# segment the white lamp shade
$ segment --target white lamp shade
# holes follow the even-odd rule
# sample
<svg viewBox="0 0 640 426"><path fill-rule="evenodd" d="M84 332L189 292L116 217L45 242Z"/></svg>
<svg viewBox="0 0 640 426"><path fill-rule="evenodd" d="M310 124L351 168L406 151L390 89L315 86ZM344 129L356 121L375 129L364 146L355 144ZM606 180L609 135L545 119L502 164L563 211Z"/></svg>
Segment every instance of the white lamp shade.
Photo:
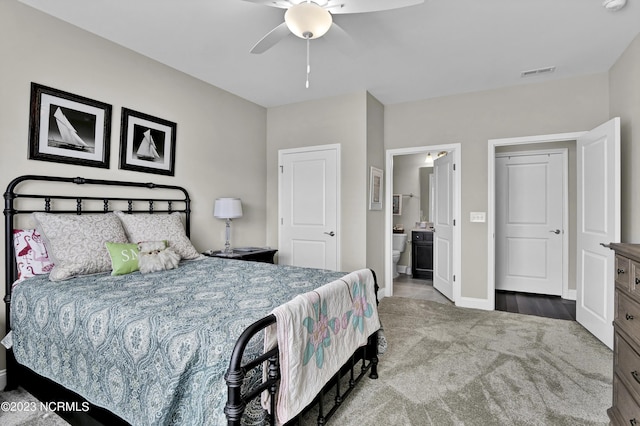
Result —
<svg viewBox="0 0 640 426"><path fill-rule="evenodd" d="M325 9L312 2L302 2L287 9L284 18L287 26L292 33L301 38L306 39L306 38L313 39L323 36L330 28L332 24L332 18L330 13Z"/></svg>
<svg viewBox="0 0 640 426"><path fill-rule="evenodd" d="M219 198L215 200L214 209L214 217L222 219L230 219L242 217L243 215L241 200L238 198Z"/></svg>

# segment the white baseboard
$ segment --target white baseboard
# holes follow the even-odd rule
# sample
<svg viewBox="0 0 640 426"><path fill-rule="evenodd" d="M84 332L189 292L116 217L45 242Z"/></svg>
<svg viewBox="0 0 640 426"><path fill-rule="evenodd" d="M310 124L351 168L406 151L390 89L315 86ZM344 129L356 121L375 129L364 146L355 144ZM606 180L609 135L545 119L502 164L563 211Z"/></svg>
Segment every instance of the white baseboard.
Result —
<svg viewBox="0 0 640 426"><path fill-rule="evenodd" d="M565 294L562 295L563 300L564 299L571 300L575 301L577 298L577 290L573 289L573 290L568 289Z"/></svg>
<svg viewBox="0 0 640 426"><path fill-rule="evenodd" d="M6 388L7 382L7 374L6 369L2 369L4 370L0 370L0 389L3 390Z"/></svg>
<svg viewBox="0 0 640 426"><path fill-rule="evenodd" d="M494 310L494 307L490 306L489 300L487 299L472 298L464 297L460 297L455 300L455 305L458 307L478 309L485 310Z"/></svg>
<svg viewBox="0 0 640 426"><path fill-rule="evenodd" d="M386 291L385 287L379 287L377 294L378 301L381 301L386 295Z"/></svg>

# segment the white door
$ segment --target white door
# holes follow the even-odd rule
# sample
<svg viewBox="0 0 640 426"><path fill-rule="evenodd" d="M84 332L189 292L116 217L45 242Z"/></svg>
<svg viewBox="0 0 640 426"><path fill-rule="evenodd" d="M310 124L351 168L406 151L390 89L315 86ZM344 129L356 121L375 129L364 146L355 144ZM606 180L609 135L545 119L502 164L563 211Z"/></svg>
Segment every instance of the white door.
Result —
<svg viewBox="0 0 640 426"><path fill-rule="evenodd" d="M615 118L580 137L577 141L578 202L577 241L577 285L576 320L609 347L613 348L614 290L614 255L613 251L600 245L620 241L620 118Z"/></svg>
<svg viewBox="0 0 640 426"><path fill-rule="evenodd" d="M454 171L454 156L450 154L434 160L435 200L434 216L433 221L435 230L433 238L434 262L433 284L434 288L453 301L453 254L454 200L453 193L455 176Z"/></svg>
<svg viewBox="0 0 640 426"><path fill-rule="evenodd" d="M560 153L521 155L512 153L496 156L496 280L496 290L503 290L562 296L564 271L563 246L564 234L564 156Z"/></svg>
<svg viewBox="0 0 640 426"><path fill-rule="evenodd" d="M339 245L338 212L339 186L339 146L332 145L320 147L304 148L298 150L283 150L279 151L280 161L279 192L279 209L280 213L278 259L279 264L335 270L339 268L338 249Z"/></svg>

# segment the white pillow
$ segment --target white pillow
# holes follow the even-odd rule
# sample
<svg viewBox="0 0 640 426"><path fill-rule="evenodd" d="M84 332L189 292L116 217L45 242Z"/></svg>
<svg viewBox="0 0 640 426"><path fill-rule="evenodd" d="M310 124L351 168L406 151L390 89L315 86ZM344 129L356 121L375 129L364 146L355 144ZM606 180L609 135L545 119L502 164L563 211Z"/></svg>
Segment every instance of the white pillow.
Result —
<svg viewBox="0 0 640 426"><path fill-rule="evenodd" d="M112 213L93 215L56 214L46 213L33 213L33 217L37 230L42 236L54 266L49 275L50 280L55 281L64 280L76 276L111 271L111 261L105 242L127 242L126 234L119 219Z"/></svg>
<svg viewBox="0 0 640 426"><path fill-rule="evenodd" d="M135 243L147 241L156 241L167 240L170 247L184 259L193 259L201 257L201 255L192 244L186 234L181 218L181 214L178 212L170 214L129 214L119 211L113 212L120 218L130 242Z"/></svg>

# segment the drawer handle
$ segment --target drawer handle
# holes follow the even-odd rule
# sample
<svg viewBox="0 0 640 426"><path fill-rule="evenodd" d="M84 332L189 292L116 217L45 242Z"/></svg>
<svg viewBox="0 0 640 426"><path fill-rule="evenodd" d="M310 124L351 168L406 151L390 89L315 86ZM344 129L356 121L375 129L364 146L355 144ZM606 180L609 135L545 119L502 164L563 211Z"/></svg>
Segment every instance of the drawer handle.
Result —
<svg viewBox="0 0 640 426"><path fill-rule="evenodd" d="M635 283L636 285L640 285L640 278L635 277L637 278L635 278Z"/></svg>
<svg viewBox="0 0 640 426"><path fill-rule="evenodd" d="M621 268L619 268L618 270L617 268L617 273L618 275L626 273L625 272L625 270Z"/></svg>
<svg viewBox="0 0 640 426"><path fill-rule="evenodd" d="M632 377L636 380L636 382L640 383L640 372L639 374L637 370L635 370L631 372Z"/></svg>
<svg viewBox="0 0 640 426"><path fill-rule="evenodd" d="M633 320L634 318L634 316L627 313L625 315L626 320Z"/></svg>

